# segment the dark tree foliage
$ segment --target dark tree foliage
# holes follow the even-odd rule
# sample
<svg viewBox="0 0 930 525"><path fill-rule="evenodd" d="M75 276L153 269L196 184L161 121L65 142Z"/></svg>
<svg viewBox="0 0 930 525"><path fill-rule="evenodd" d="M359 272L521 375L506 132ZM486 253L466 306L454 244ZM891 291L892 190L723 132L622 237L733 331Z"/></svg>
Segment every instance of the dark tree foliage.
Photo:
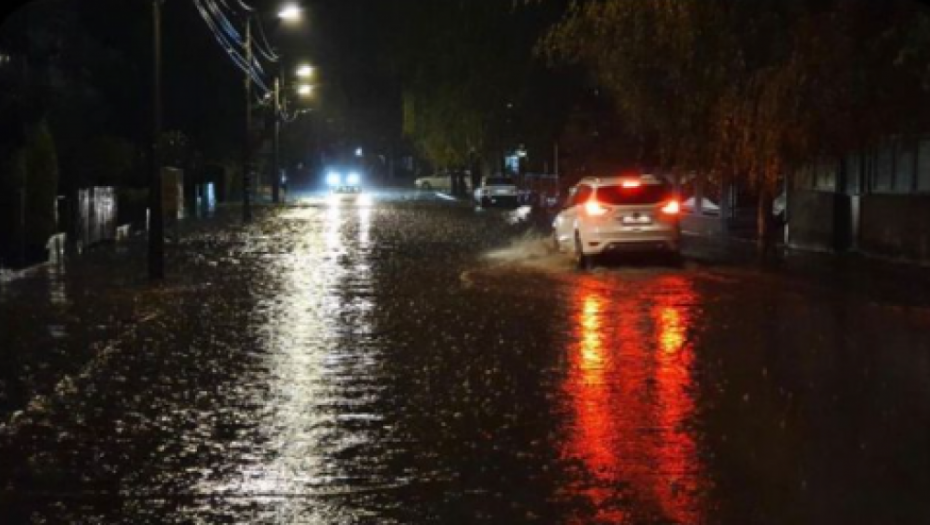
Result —
<svg viewBox="0 0 930 525"><path fill-rule="evenodd" d="M618 111L642 135L655 137L664 164L682 169L707 171L723 169L746 177L761 187L772 184L782 174L821 156L843 154L892 134L925 126L927 115L921 100L926 96L928 68L928 17L919 5L909 0L870 1L866 0L679 0L671 1L604 0L593 2L575 2L568 16L550 32L541 49L555 62L567 61L584 64L615 99Z"/></svg>
<svg viewBox="0 0 930 525"><path fill-rule="evenodd" d="M13 265L23 265L42 258L47 240L57 231L56 202L59 172L58 161L55 144L44 119L27 127L23 136L23 143L8 150L0 166L2 173L0 177L0 220L4 226L0 231L0 259Z"/></svg>
<svg viewBox="0 0 930 525"><path fill-rule="evenodd" d="M759 190L759 237L763 244L769 241L770 206L777 181L806 164L856 151L896 134L926 130L929 123L926 103L930 78L930 19L922 6L910 0L685 0L600 0L574 3L568 15L551 30L540 49L555 63L583 64L614 99L619 115L633 126L637 133L653 142L664 167L742 179Z"/></svg>
<svg viewBox="0 0 930 525"><path fill-rule="evenodd" d="M394 33L390 46L394 70L400 80L403 98L403 131L423 156L438 167L459 167L469 165L476 158L490 159L492 167L505 150L524 144L537 154L547 153L566 116L566 100L572 90L572 80L546 68L533 54L534 46L547 27L561 15L565 3L556 1L526 5L497 0L416 2L412 0L391 1Z"/></svg>

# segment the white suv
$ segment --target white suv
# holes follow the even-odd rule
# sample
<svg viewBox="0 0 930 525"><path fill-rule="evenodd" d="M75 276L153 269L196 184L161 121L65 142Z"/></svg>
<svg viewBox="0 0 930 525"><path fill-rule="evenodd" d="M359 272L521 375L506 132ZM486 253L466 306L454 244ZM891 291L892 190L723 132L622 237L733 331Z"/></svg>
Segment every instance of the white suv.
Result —
<svg viewBox="0 0 930 525"><path fill-rule="evenodd" d="M680 252L680 233L679 218L681 206L670 185L651 174L633 177L584 178L572 189L566 206L557 216L554 222L554 244L559 251L572 253L580 266L588 266L594 257L604 253L638 251L652 251L666 253L676 257Z"/></svg>

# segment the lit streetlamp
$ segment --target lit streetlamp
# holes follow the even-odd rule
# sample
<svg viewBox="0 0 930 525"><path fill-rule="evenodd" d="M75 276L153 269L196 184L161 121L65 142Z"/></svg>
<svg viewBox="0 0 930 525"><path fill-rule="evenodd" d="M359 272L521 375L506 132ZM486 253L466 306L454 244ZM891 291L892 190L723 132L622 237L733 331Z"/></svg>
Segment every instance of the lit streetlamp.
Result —
<svg viewBox="0 0 930 525"><path fill-rule="evenodd" d="M294 22L299 21L302 17L302 11L300 7L296 4L286 4L278 13L278 17L282 20L290 22Z"/></svg>

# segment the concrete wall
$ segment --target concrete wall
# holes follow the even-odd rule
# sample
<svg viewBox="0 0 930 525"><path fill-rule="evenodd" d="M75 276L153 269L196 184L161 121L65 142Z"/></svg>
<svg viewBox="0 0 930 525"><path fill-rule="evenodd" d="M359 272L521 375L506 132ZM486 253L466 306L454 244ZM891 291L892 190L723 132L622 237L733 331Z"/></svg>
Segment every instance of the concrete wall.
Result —
<svg viewBox="0 0 930 525"><path fill-rule="evenodd" d="M791 192L788 198L788 243L791 248L816 251L834 251L846 249L848 245L849 232L845 222L838 216L843 212L846 196L828 192L804 190L796 190Z"/></svg>
<svg viewBox="0 0 930 525"><path fill-rule="evenodd" d="M709 237L721 237L724 233L722 219L717 216L709 216L686 213L681 214L681 228L683 233L694 235Z"/></svg>
<svg viewBox="0 0 930 525"><path fill-rule="evenodd" d="M917 262L930 263L930 195L868 195L862 197L861 204L859 247L866 254L906 259Z"/></svg>

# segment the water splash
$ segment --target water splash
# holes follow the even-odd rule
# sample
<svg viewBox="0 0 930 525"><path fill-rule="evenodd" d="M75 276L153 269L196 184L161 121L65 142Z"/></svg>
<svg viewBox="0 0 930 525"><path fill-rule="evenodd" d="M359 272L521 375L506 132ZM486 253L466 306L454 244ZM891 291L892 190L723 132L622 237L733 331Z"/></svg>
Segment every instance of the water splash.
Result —
<svg viewBox="0 0 930 525"><path fill-rule="evenodd" d="M528 233L512 241L510 245L487 253L484 258L496 266L525 268L553 272L562 272L572 269L571 259L566 255L556 251L552 238L535 233Z"/></svg>

